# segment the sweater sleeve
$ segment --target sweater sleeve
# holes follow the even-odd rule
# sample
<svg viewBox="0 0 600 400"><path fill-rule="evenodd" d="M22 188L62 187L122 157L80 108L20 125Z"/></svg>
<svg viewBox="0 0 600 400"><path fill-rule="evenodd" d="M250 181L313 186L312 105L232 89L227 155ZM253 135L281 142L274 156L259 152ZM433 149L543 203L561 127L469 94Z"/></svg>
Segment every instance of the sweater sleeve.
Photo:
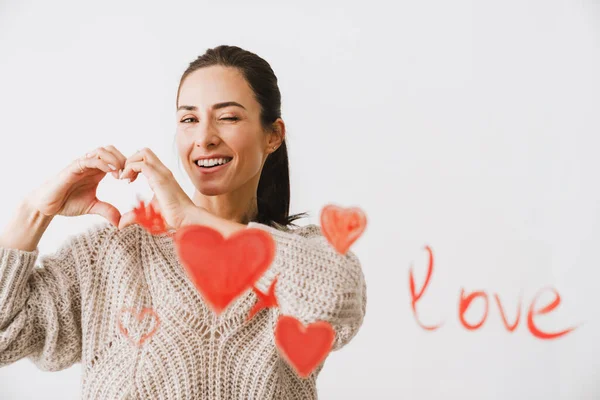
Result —
<svg viewBox="0 0 600 400"><path fill-rule="evenodd" d="M348 250L343 256L333 248L322 234L319 225L298 228L298 232L280 230L258 222L250 222L247 227L267 230L272 236L276 244L276 256L271 266L255 286L265 293L275 277L278 276L275 291L281 315L291 315L304 324L320 321L330 322L335 332L335 339L332 350L338 350L348 343L356 334L362 324L366 310L366 283L360 262L354 253Z"/></svg>
<svg viewBox="0 0 600 400"><path fill-rule="evenodd" d="M89 266L91 255L97 247L100 236L98 225L80 234L70 236L54 254L40 256L40 266L34 265L40 252L38 247L32 251L28 251L0 246L0 367L10 364L28 356L39 369L46 371L56 371L64 369L81 360L81 307L80 276L81 268Z"/></svg>

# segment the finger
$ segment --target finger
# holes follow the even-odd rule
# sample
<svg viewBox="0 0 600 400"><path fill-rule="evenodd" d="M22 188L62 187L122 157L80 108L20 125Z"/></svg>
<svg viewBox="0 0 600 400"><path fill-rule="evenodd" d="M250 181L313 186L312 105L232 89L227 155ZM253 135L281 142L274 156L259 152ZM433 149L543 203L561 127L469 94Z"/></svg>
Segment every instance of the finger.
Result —
<svg viewBox="0 0 600 400"><path fill-rule="evenodd" d="M109 145L104 147L104 149L112 154L117 160L117 164L118 171L112 175L119 180L120 176L120 175L125 165L127 159L116 147L112 145Z"/></svg>
<svg viewBox="0 0 600 400"><path fill-rule="evenodd" d="M139 172L131 170L127 168L129 164L136 162L143 161L143 156L140 149L136 151L136 152L126 159L124 164L123 169L118 179L129 179L130 183L136 179ZM127 174L125 173L127 169Z"/></svg>
<svg viewBox="0 0 600 400"><path fill-rule="evenodd" d="M92 157L100 158L106 161L109 165L113 165L118 168L113 174L114 178L119 178L119 174L124 167L126 159L122 152L121 152L112 145L106 145L108 146L98 148L86 154L86 158L94 158Z"/></svg>
<svg viewBox="0 0 600 400"><path fill-rule="evenodd" d="M131 183L136 179L140 172L144 174L146 170L146 177L149 178L149 171L150 167L143 161L137 161L133 162L128 162L125 166L122 172L120 179L129 179Z"/></svg>
<svg viewBox="0 0 600 400"><path fill-rule="evenodd" d="M140 173L146 176L150 185L152 189L154 184L160 184L166 181L165 177L169 176L172 173L168 170L166 170L166 174L157 171L154 165L150 164L146 161L139 161L127 164L122 174L121 179L131 179L131 183L135 180Z"/></svg>
<svg viewBox="0 0 600 400"><path fill-rule="evenodd" d="M112 205L103 201L97 200L87 213L90 214L94 214L103 216L105 218L112 224L116 227L118 227L120 222L121 216L120 212Z"/></svg>
<svg viewBox="0 0 600 400"><path fill-rule="evenodd" d="M120 169L124 168L125 164L127 158L116 148L112 145L109 145L104 148L116 156L119 162L119 167Z"/></svg>
<svg viewBox="0 0 600 400"><path fill-rule="evenodd" d="M148 148L142 148L134 153L131 157L128 158L125 164L126 168L130 164L137 162L143 162L150 166L159 174L163 174L166 176L170 171L160 160L155 153ZM125 170L121 176L121 180L122 179L130 178L132 183L136 178L140 171L134 170L126 175Z"/></svg>
<svg viewBox="0 0 600 400"><path fill-rule="evenodd" d="M72 161L67 170L72 173L78 175L85 173L85 172L87 168L84 164L85 157L80 157Z"/></svg>
<svg viewBox="0 0 600 400"><path fill-rule="evenodd" d="M98 158L86 158L82 157L73 161L71 165L71 171L76 174L81 174L91 169L99 169L104 172L108 173L113 171L106 162Z"/></svg>
<svg viewBox="0 0 600 400"><path fill-rule="evenodd" d="M146 159L151 163L156 163L157 161L160 162L159 158L156 155L152 150L146 147L143 148L139 150L139 151L145 159Z"/></svg>
<svg viewBox="0 0 600 400"><path fill-rule="evenodd" d="M106 148L101 147L95 150L96 157L97 157L106 162L113 172L112 171L112 175L118 180L118 171L122 168L122 164L118 157Z"/></svg>
<svg viewBox="0 0 600 400"><path fill-rule="evenodd" d="M120 168L114 166L116 158L102 148L98 148L93 151L87 153L85 158L80 159L80 163L82 167L87 168L97 168L102 170L105 172L111 172L114 177L118 179L118 169ZM99 162L93 160L101 160L103 163L97 163ZM101 164L104 167L100 167Z"/></svg>
<svg viewBox="0 0 600 400"><path fill-rule="evenodd" d="M137 220L136 215L134 211L130 211L126 213L121 217L118 226L119 231L127 226L137 223Z"/></svg>
<svg viewBox="0 0 600 400"><path fill-rule="evenodd" d="M160 211L160 206L155 194L154 195L151 200L150 203L154 208L156 210Z"/></svg>
<svg viewBox="0 0 600 400"><path fill-rule="evenodd" d="M166 227L168 231L169 230L173 229L166 221L164 218L164 214L163 216L157 197L156 199L156 195L155 194L150 202L150 204L156 212L158 212L161 216L162 217Z"/></svg>

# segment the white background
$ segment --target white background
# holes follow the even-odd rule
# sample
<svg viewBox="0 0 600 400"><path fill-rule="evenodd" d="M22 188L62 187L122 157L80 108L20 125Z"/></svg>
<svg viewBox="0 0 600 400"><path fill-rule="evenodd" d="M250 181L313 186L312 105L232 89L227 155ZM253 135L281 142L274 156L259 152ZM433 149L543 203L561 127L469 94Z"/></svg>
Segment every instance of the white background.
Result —
<svg viewBox="0 0 600 400"><path fill-rule="evenodd" d="M127 156L143 146L153 149L191 195L191 185L178 161L174 141L176 85L187 64L210 47L231 43L256 53L270 62L279 80L288 135L292 181L292 213L310 211L303 223L317 223L321 207L329 203L364 208L369 227L352 248L362 261L368 285L368 305L363 327L347 347L331 354L318 380L320 399L600 399L600 324L599 320L600 170L600 4L593 1L421 1L286 5L281 2L170 2L168 7L150 3L0 0L0 167L2 178L0 224L5 224L21 198L88 150L113 143ZM40 372L26 359L0 369L0 399L79 399L80 365L56 373ZM528 307L537 290L549 286L557 289L563 302L552 313L535 318L538 325L549 332L577 326L575 331L557 340L545 341L532 337L526 323ZM426 268L425 244L433 247L436 271L418 308L424 323L445 323L437 332L426 332L415 323L410 306L408 271L413 264L420 288ZM457 317L460 289L486 291L490 297L489 315L481 330L464 330ZM130 185L107 176L100 186L99 196L126 212L134 206L136 193L152 198L145 177ZM56 217L39 245L42 253L53 252L71 234L103 219L97 215L74 218ZM510 321L515 318L519 292L523 297L521 320L514 333L505 331L492 295L500 294ZM484 304L476 301L466 318L477 322ZM549 295L540 300L541 306L553 298Z"/></svg>

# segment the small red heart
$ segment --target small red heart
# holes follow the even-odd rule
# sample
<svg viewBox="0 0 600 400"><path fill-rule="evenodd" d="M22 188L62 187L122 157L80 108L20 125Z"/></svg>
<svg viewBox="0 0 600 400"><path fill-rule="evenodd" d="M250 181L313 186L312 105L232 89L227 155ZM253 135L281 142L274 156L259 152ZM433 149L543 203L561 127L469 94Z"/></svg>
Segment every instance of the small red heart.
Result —
<svg viewBox="0 0 600 400"><path fill-rule="evenodd" d="M275 342L282 355L301 377L307 378L314 369L325 360L331 349L335 338L335 332L331 325L325 321L318 321L305 326L295 318L291 316L281 315L278 319L275 331Z"/></svg>
<svg viewBox="0 0 600 400"><path fill-rule="evenodd" d="M323 207L321 214L321 231L326 238L340 254L345 254L353 243L361 236L365 229L367 221L365 213L358 207L345 208L330 204Z"/></svg>
<svg viewBox="0 0 600 400"><path fill-rule="evenodd" d="M156 312L150 308L143 308L138 314L134 308L123 308L120 312L118 318L118 327L121 333L126 337L134 344L139 347L141 347L145 341L151 338L156 332L160 324L160 320ZM130 327L132 330L137 331L141 322L146 315L149 315L153 321L153 328L147 333L141 335L139 339L135 339L131 336L137 336L135 333L130 335L130 329L125 328L123 324L122 318L124 314L132 314L137 321L138 325L137 327Z"/></svg>
<svg viewBox="0 0 600 400"><path fill-rule="evenodd" d="M222 236L220 232L207 226L197 225L189 225L181 227L175 234L174 240L179 258L188 276L206 301L218 315L233 301L246 290L251 288L266 271L275 258L275 243L270 233L258 228L249 228L238 231L226 238Z"/></svg>

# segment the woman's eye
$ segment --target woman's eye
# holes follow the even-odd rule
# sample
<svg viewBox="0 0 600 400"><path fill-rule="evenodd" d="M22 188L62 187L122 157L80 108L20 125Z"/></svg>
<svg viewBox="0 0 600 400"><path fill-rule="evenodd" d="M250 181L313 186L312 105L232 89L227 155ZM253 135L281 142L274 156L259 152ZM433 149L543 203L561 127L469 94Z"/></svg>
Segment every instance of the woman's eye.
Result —
<svg viewBox="0 0 600 400"><path fill-rule="evenodd" d="M221 120L229 120L236 121L240 119L237 117L229 117L225 118L221 118ZM197 118L189 117L182 120L180 121L183 123L187 123L187 121L192 120L197 120L195 119Z"/></svg>

